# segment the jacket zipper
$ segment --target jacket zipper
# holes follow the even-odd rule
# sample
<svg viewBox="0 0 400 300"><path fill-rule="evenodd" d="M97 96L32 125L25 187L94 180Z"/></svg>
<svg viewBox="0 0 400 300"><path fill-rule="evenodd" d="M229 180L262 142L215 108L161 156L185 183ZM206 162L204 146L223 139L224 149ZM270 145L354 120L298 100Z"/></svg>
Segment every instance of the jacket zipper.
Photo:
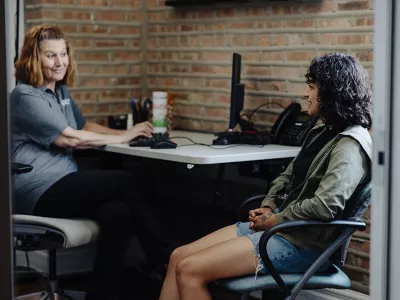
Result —
<svg viewBox="0 0 400 300"><path fill-rule="evenodd" d="M311 174L317 167L322 159L331 152L331 151L336 145L339 141L340 140L340 136L336 137L336 140L324 155L322 155L315 165L313 169L311 171L310 168L305 178L301 184L296 188L290 191L289 194L285 195L285 196L280 209L279 211L282 211L285 207L286 209L285 205L287 204L287 199L289 199L289 196L298 188L302 187L309 178Z"/></svg>

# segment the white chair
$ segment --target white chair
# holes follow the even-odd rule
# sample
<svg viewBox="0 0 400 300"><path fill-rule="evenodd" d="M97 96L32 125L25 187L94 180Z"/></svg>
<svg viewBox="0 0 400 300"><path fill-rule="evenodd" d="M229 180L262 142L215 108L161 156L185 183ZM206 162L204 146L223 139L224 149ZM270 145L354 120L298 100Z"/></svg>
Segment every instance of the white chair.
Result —
<svg viewBox="0 0 400 300"><path fill-rule="evenodd" d="M99 232L99 227L94 221L77 219L64 219L43 217L28 215L13 214L12 218L13 222L13 241L14 249L28 252L42 250L47 250L49 254L48 259L48 286L47 290L40 293L22 296L15 298L20 300L47 299L68 299L75 300L75 298L69 295L67 291L63 291L59 289L57 281L56 252L59 248L72 248L96 242ZM19 164L13 164L12 169L12 174L22 174L30 171L33 167Z"/></svg>

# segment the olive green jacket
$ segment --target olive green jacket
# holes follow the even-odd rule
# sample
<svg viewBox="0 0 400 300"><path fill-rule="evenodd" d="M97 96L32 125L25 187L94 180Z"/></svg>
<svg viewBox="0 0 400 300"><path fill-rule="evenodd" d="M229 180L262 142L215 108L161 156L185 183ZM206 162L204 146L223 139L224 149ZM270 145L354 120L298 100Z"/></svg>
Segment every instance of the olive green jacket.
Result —
<svg viewBox="0 0 400 300"><path fill-rule="evenodd" d="M360 182L369 174L370 170L372 151L372 140L368 130L360 126L351 126L340 133L323 147L312 162L307 173L305 180L288 194L288 200L283 202L282 210L275 215L278 223L290 220L313 220L328 221L340 218L347 201ZM321 251L327 248L334 240L331 228L322 229L318 227L289 233L280 233L283 237L299 247ZM278 197L284 195L293 171L293 160L284 172L271 183L271 187L266 197L261 204L262 207L269 207L275 211L277 210ZM302 149L310 145L312 141L307 145L303 145ZM293 198L293 193L298 196Z"/></svg>

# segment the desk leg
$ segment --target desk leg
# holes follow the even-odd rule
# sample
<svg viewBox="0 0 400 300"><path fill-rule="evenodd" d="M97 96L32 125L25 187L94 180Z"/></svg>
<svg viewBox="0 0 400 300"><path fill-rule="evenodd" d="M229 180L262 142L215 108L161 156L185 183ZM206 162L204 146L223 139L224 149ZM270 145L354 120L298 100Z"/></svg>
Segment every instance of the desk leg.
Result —
<svg viewBox="0 0 400 300"><path fill-rule="evenodd" d="M224 176L225 170L225 164L220 164L216 180L215 190L214 199L213 197L212 207L214 207L217 201L217 200L221 195L219 190Z"/></svg>

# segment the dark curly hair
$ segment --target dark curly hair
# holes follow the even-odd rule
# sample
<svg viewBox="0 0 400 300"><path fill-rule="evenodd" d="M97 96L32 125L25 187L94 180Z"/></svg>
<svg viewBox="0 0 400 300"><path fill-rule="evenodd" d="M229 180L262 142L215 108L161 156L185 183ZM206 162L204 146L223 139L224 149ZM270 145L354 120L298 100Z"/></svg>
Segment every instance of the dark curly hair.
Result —
<svg viewBox="0 0 400 300"><path fill-rule="evenodd" d="M305 77L308 84L313 83L317 85L318 89L318 100L320 103L320 118L327 126L338 127L342 128L353 125L360 125L365 128L370 129L372 125L372 89L370 80L366 71L357 59L350 55L341 53L334 53L314 58L311 62Z"/></svg>

